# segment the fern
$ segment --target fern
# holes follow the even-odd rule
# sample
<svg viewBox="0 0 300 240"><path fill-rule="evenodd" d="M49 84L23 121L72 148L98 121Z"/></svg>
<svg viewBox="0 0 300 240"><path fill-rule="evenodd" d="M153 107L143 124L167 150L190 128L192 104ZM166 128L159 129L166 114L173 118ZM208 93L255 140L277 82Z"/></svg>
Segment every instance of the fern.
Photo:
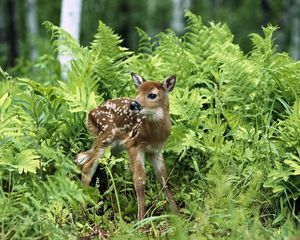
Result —
<svg viewBox="0 0 300 240"><path fill-rule="evenodd" d="M123 94L124 89L126 87L128 80L127 62L126 59L132 54L126 48L119 46L122 42L119 36L115 34L112 30L99 20L98 31L95 35L92 43L91 44L90 51L93 61L93 72L97 80L102 83L101 90L104 91L112 92L109 90L115 87L117 82L118 89L115 94Z"/></svg>
<svg viewBox="0 0 300 240"><path fill-rule="evenodd" d="M138 27L136 27L137 32L139 36L138 52L143 54L141 55L144 56L151 55L153 51L153 43L151 43L151 37L148 36L147 33L140 28Z"/></svg>
<svg viewBox="0 0 300 240"><path fill-rule="evenodd" d="M203 236L210 238L254 239L289 238L296 231L294 226L299 220L293 208L300 196L299 185L300 160L299 129L299 79L300 65L284 53L278 53L273 42L275 27L269 26L263 29L264 35L250 34L254 49L248 54L244 54L238 45L233 43L233 36L226 25L210 23L206 27L199 17L186 10L187 27L184 35L178 36L171 30L167 30L151 38L141 29L137 29L140 39L137 54L122 47L122 39L100 20L93 42L87 47L80 46L68 33L48 22L44 24L52 36L54 51L69 54L72 58L67 82L58 81L57 76L50 74L57 70L57 64L54 60L48 61L46 56L36 64L36 68L48 68L49 72L44 77L46 81L36 81L26 78L14 79L0 68L5 80L0 83L0 201L1 239L21 239L44 238L61 239L86 237L97 232L110 232L112 237L137 236L134 227L141 225L132 223L136 211L134 192L126 156L119 158L112 157L108 151L102 162L112 184L102 195L93 188L82 188L77 177L80 171L73 162L74 155L88 148L90 144L85 122L87 112L106 99L133 93L133 85L130 81L129 71L138 72L147 79L160 80L175 73L177 80L176 87L170 95L170 109L172 124L172 133L165 147L166 164L171 168L170 181L174 186L176 200L181 204L184 217L177 220L184 225L188 239ZM147 190L148 198L158 206L145 221L151 223L151 231L158 237L181 238L175 229L178 223L174 220L152 216L163 212L164 201L157 202L157 195L162 191L156 187L151 177ZM146 164L145 170L150 175L151 168ZM102 184L97 179L96 187ZM125 219L128 223L121 222L121 218ZM100 180L108 177L101 175Z"/></svg>
<svg viewBox="0 0 300 240"><path fill-rule="evenodd" d="M82 48L79 44L69 33L65 31L61 28L55 25L48 21L47 21L43 23L47 31L51 33L51 38L53 42L54 51L58 52L60 54L67 55L75 59L79 59L84 56L83 52L87 53L87 48Z"/></svg>
<svg viewBox="0 0 300 240"><path fill-rule="evenodd" d="M184 149L186 150L192 148L203 148L199 140L202 136L199 128L204 122L205 115L200 113L200 110L203 105L208 103L210 101L204 96L200 96L200 91L196 89L190 91L186 88L187 89L177 90L175 89L170 98L170 103L171 107L170 110L174 119L174 126L169 140L167 146L167 150L176 152L178 154Z"/></svg>

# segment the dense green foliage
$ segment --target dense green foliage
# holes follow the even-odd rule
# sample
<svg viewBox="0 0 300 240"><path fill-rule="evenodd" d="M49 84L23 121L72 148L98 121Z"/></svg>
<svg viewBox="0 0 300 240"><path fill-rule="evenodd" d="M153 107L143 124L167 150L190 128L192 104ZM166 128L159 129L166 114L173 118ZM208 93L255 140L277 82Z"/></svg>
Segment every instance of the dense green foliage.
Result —
<svg viewBox="0 0 300 240"><path fill-rule="evenodd" d="M106 0L83 0L82 5L80 40L83 45L87 45L91 41L97 25L97 19L101 18L106 24L120 34L124 40L122 45L137 50L138 35L135 30L135 26L142 28L152 37L161 31L169 27L173 27L175 20L180 22L183 18L183 9L189 9L193 12L201 16L204 23L206 24L211 21L226 23L230 28L234 36L234 42L239 44L242 50L248 53L251 49L251 42L247 35L252 32L263 34L260 26L265 26L269 23L280 28L275 34L275 40L281 50L287 51L293 54L292 56L297 59L293 52L299 52L300 47L297 43L297 33L299 17L298 9L300 9L296 0L285 1L281 0L260 0L256 1L250 0L177 0L179 1L169 0L160 1L154 0L150 1L130 0L129 1L117 0L112 1ZM31 63L28 58L32 59L32 50L35 49L39 56L49 52L49 43L47 34L41 23L45 21L50 21L56 25L60 24L60 14L62 2L58 0L52 1L43 0L35 1L36 10L35 11L36 17L30 15L29 10L34 8L25 1L15 0L2 0L0 3L0 65L7 67L23 66ZM31 32L28 22L28 18L35 19L37 31L35 34ZM13 14L9 10L9 3L14 5ZM184 31L181 27L175 30L180 34ZM13 53L13 48L17 52L15 57ZM180 9L178 13L176 9Z"/></svg>
<svg viewBox="0 0 300 240"><path fill-rule="evenodd" d="M211 23L208 27L202 24L200 17L186 11L187 25L186 32L179 38L171 29L161 33L152 39L141 29L137 29L139 36L139 46L136 54L120 46L121 40L113 31L101 22L91 44L86 47L80 46L64 31L48 22L44 24L52 35L54 52L62 50L70 54L73 58L67 82L60 81L58 65L53 55L43 56L35 62L30 78L13 78L1 69L2 78L0 90L0 183L0 205L1 239L64 239L88 236L96 238L110 236L114 239L147 238L138 230L143 229L151 236L173 239L280 239L296 236L298 225L298 211L300 160L300 144L298 137L300 130L300 83L299 79L300 63L294 61L286 54L277 52L272 39L275 28L271 26L263 29L264 35L251 34L253 50L245 56L239 46L232 42L233 36L226 25ZM146 165L148 175L147 188L147 219L136 223L136 204L126 153L119 157L113 157L107 152L106 158L100 160L105 173L100 175L95 187L83 188L78 179L78 170L73 161L75 155L89 147L91 141L84 125L87 112L106 99L121 96L134 96L134 88L130 78L130 71L139 73L147 79L161 80L172 73L177 76L177 84L170 97L173 128L164 153L176 199L181 208L181 214L178 218L167 212L167 205L159 185L155 182L150 164ZM107 189L100 195L97 189L103 177L109 182Z"/></svg>

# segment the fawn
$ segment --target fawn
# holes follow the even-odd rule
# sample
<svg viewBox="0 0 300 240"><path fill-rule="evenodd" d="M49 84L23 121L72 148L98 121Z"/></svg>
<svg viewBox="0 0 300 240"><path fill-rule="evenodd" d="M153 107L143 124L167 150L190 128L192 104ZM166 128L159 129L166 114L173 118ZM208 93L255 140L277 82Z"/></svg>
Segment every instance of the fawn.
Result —
<svg viewBox="0 0 300 240"><path fill-rule="evenodd" d="M88 130L96 136L92 148L77 155L76 161L81 167L82 176L81 179L84 185L89 185L92 177L99 163L98 158L103 156L106 147L111 146L113 150L124 146L128 153L130 160L130 167L133 174L133 182L137 198L138 210L137 216L139 220L143 219L145 214L145 191L146 177L144 163L146 157L150 159L153 165L155 174L162 185L168 201L173 212L178 213L178 208L168 185L168 176L161 150L170 133L171 123L169 113L169 106L168 93L172 91L175 85L176 80L175 76L171 76L165 79L162 83L151 81L147 81L142 77L137 74L131 73L132 78L137 88L138 92L136 99L122 98L109 100L94 109L88 114L87 125Z"/></svg>

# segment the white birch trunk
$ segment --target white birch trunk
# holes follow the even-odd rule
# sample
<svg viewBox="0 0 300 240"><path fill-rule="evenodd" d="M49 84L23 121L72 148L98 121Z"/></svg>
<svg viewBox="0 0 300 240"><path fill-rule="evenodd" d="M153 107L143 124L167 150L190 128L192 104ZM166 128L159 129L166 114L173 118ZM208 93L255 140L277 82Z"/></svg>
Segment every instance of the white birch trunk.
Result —
<svg viewBox="0 0 300 240"><path fill-rule="evenodd" d="M191 7L191 0L183 0L183 8L186 9L190 9Z"/></svg>
<svg viewBox="0 0 300 240"><path fill-rule="evenodd" d="M60 23L60 27L71 34L73 38L79 41L80 31L81 10L82 6L82 0L62 0L61 13ZM65 81L67 78L67 72L69 68L70 62L72 60L71 57L65 54L61 54L59 55L59 59L61 66L61 71L62 77Z"/></svg>
<svg viewBox="0 0 300 240"><path fill-rule="evenodd" d="M173 9L172 12L172 19L171 26L174 31L178 33L184 32L183 31L185 26L184 19L184 9L189 9L191 5L191 0L172 0Z"/></svg>
<svg viewBox="0 0 300 240"><path fill-rule="evenodd" d="M28 32L27 37L28 35L28 41L30 49L30 59L32 60L36 59L38 55L38 51L36 47L36 40L38 33L37 15L37 11L36 0L27 0L27 13L26 17Z"/></svg>

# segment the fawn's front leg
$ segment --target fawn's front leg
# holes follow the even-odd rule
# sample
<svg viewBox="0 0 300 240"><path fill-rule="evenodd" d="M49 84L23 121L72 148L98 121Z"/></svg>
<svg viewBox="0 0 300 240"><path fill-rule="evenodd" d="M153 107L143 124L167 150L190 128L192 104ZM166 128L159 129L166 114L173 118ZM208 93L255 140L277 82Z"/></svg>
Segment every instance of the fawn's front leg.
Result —
<svg viewBox="0 0 300 240"><path fill-rule="evenodd" d="M153 165L154 171L157 178L160 182L162 186L166 196L167 200L169 203L172 211L177 214L179 213L179 209L175 201L172 193L169 186L168 181L168 176L167 171L162 154L159 152L155 153L153 153L149 154L149 157Z"/></svg>
<svg viewBox="0 0 300 240"><path fill-rule="evenodd" d="M131 147L127 149L130 159L130 164L133 176L133 181L136 194L137 198L138 210L137 216L138 220L140 220L144 218L145 214L145 193L146 177L144 165L145 157L145 153L142 151L137 147Z"/></svg>

